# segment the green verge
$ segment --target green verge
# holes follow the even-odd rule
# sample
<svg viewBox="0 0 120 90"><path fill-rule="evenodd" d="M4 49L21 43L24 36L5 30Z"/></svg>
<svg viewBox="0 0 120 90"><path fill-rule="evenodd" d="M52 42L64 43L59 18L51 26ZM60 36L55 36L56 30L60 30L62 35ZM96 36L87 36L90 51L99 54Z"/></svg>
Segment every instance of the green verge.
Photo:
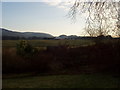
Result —
<svg viewBox="0 0 120 90"><path fill-rule="evenodd" d="M3 79L3 88L118 88L120 84L120 78L117 77L117 78L110 75L94 74L82 74L80 75L57 75L41 76L34 76L24 77L18 78L20 77L5 79Z"/></svg>

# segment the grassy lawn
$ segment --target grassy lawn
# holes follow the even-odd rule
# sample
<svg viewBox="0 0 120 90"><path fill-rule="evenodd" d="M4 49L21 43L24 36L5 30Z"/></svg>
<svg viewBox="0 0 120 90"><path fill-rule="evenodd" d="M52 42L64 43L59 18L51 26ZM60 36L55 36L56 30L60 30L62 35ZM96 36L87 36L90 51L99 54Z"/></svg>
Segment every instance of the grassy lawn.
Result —
<svg viewBox="0 0 120 90"><path fill-rule="evenodd" d="M80 75L57 75L41 76L36 76L24 77L20 78L16 77L7 79L3 79L3 88L118 88L120 84L119 78L112 77L111 75L107 75L95 74L82 74Z"/></svg>

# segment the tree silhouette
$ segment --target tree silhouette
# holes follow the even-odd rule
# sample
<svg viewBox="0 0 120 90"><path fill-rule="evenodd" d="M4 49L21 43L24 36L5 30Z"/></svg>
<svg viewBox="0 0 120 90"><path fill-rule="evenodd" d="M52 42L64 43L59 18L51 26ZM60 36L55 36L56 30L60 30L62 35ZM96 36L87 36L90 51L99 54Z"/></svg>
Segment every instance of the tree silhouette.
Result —
<svg viewBox="0 0 120 90"><path fill-rule="evenodd" d="M117 34L120 38L120 2L117 4L119 5L118 14L118 19L117 23L118 31L117 29Z"/></svg>
<svg viewBox="0 0 120 90"><path fill-rule="evenodd" d="M85 31L91 36L98 36L105 35L103 36L110 35L117 35L119 31L120 33L119 27L120 29L120 23L119 25L120 21L120 7L119 9L120 2L115 2L115 0L101 0L101 2L98 0L93 0L90 2L83 2L80 0L76 0L74 4L70 9L69 14L70 17L74 20L76 19L76 15L77 15L81 14L80 15L84 13L86 14L86 22Z"/></svg>

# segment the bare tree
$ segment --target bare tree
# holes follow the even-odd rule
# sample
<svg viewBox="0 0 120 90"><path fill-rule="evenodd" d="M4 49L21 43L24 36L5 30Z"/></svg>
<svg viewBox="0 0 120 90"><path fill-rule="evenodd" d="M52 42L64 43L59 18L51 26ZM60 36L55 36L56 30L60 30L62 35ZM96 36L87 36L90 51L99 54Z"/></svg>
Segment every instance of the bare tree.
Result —
<svg viewBox="0 0 120 90"><path fill-rule="evenodd" d="M118 18L117 25L118 29L117 27L117 33L116 33L120 38L120 1L118 4L119 9L118 7Z"/></svg>
<svg viewBox="0 0 120 90"><path fill-rule="evenodd" d="M118 29L118 24L115 22L119 22L119 19L118 19L120 16L118 13L119 11L118 2L116 2L113 0L93 0L90 2L83 2L80 0L76 0L74 4L70 9L69 13L70 17L74 20L75 19L77 14L81 14L85 13L86 15L86 22L85 31L91 36L96 36L105 35L103 36L110 35L115 35L115 33Z"/></svg>

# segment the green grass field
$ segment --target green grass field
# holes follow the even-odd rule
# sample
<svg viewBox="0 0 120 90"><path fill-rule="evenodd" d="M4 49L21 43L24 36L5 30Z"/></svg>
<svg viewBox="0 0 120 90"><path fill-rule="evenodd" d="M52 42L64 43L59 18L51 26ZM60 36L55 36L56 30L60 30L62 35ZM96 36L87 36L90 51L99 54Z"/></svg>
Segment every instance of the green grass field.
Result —
<svg viewBox="0 0 120 90"><path fill-rule="evenodd" d="M119 79L111 76L109 75L93 74L87 75L89 74L83 74L79 75L57 75L41 76L34 76L24 77L20 78L16 77L8 79L3 79L3 88L118 88L120 84Z"/></svg>

